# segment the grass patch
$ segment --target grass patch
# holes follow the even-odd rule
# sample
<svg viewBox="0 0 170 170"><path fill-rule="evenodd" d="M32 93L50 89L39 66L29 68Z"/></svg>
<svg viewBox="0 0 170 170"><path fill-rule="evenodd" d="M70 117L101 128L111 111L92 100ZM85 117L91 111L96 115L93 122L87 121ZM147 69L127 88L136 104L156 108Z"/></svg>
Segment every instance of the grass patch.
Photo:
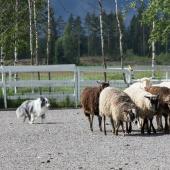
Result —
<svg viewBox="0 0 170 170"><path fill-rule="evenodd" d="M49 99L50 104L50 108L54 109L57 108L64 108L71 107L75 107L75 105L74 101L71 101L68 95L65 99L65 100L58 102L60 101L56 101L56 99ZM8 108L16 108L20 106L25 100L31 100L29 99L22 99L18 98L17 100L9 100L8 98L7 102ZM0 108L3 109L4 107L4 100L1 96L0 101Z"/></svg>
<svg viewBox="0 0 170 170"><path fill-rule="evenodd" d="M141 72L134 72L134 79L140 79L144 77L152 77L152 72L150 71L145 71ZM164 78L165 78L165 73L164 73L160 71L156 71L155 74L155 78L160 80Z"/></svg>
<svg viewBox="0 0 170 170"><path fill-rule="evenodd" d="M27 93L39 93L40 95L40 92L51 93L57 93L66 94L64 93L70 94L74 92L74 88L72 87L66 87L62 86L64 87L51 87L49 90L49 87L32 88L23 87L17 88L17 95L23 95ZM10 90L8 87L7 92L8 96L13 96L14 94L14 88L10 88ZM1 94L2 96L2 91Z"/></svg>
<svg viewBox="0 0 170 170"><path fill-rule="evenodd" d="M89 73L85 72L87 73L83 73L82 78L85 80L103 80L104 78L104 74L102 73L91 72ZM123 74L121 73L116 73L112 72L114 73L107 73L107 80L119 80L123 79Z"/></svg>
<svg viewBox="0 0 170 170"><path fill-rule="evenodd" d="M71 107L75 107L75 103L74 102L70 100L69 96L67 96L66 99L60 102L57 102L56 99L50 99L50 104L51 106L49 107L54 108L64 108Z"/></svg>

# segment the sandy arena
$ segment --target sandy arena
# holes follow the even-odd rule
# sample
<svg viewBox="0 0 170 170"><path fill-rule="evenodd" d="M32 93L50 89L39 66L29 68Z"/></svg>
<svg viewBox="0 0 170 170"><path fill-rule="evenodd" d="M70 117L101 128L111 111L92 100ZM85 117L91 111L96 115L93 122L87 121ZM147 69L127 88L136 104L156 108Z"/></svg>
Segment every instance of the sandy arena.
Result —
<svg viewBox="0 0 170 170"><path fill-rule="evenodd" d="M170 135L159 133L155 135L146 135L142 136L138 130L133 131L131 135L123 136L121 131L118 137L113 135L111 132L111 126L109 121L106 127L108 132L106 137L104 133L99 131L97 117L94 120L94 133L90 131L88 122L81 109L68 109L66 110L52 110L48 111L47 116L46 123L42 124L40 123L40 119L36 120L35 124L31 125L27 123L23 123L21 120L16 118L15 111L1 111L0 126L0 169L5 170L44 170L48 169L57 170L108 170L112 169L115 170L135 170L139 169L158 170L170 169Z"/></svg>

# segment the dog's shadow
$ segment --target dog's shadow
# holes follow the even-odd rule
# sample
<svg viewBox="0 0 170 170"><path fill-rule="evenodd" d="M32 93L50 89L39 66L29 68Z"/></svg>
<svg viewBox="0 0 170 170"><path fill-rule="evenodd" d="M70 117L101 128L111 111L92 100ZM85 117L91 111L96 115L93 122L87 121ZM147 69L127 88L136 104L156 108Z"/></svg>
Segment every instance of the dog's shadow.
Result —
<svg viewBox="0 0 170 170"><path fill-rule="evenodd" d="M37 125L35 124L42 125L40 124L44 125L42 124L46 125L50 125L59 124L63 124L63 122L37 122L33 123L33 124Z"/></svg>

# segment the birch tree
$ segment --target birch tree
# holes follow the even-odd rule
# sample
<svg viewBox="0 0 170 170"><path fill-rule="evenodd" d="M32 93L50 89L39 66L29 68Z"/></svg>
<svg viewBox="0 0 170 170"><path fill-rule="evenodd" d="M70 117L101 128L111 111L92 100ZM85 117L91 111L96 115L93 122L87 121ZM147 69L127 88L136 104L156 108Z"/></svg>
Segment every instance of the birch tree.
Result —
<svg viewBox="0 0 170 170"><path fill-rule="evenodd" d="M47 33L47 57L46 64L48 65L49 64L50 50L51 35L51 29L50 16L50 0L47 0L48 5L47 3L48 9L48 20Z"/></svg>
<svg viewBox="0 0 170 170"><path fill-rule="evenodd" d="M39 61L38 56L38 47L39 49L38 41L38 37L37 22L37 17L36 4L36 0L33 0L33 4L34 18L34 24L35 38L35 63L37 66Z"/></svg>
<svg viewBox="0 0 170 170"><path fill-rule="evenodd" d="M17 40L18 38L18 7L19 3L18 0L16 0L15 7L15 35L14 50L14 65L18 64L17 63L18 53L17 45L18 46Z"/></svg>
<svg viewBox="0 0 170 170"><path fill-rule="evenodd" d="M156 41L152 40L152 78L155 78L155 42ZM155 23L153 20L153 24L152 31L154 31L155 27Z"/></svg>
<svg viewBox="0 0 170 170"><path fill-rule="evenodd" d="M14 45L14 66L16 66L18 61L18 12L19 2L20 1L16 0L15 7L15 33L14 38L15 36ZM16 72L14 75L14 80L17 81L18 74ZM17 89L15 86L14 91L15 95L17 93Z"/></svg>
<svg viewBox="0 0 170 170"><path fill-rule="evenodd" d="M103 17L102 19L103 13L102 0L98 0L99 5L100 9L100 29L101 43L102 54L103 62L104 69L106 69L107 68L106 63L104 49L104 43L103 28ZM105 71L104 73L104 80L106 83L107 80L107 76Z"/></svg>
<svg viewBox="0 0 170 170"><path fill-rule="evenodd" d="M33 57L33 36L32 21L32 0L28 0L29 15L29 26L30 34L29 32L30 36L30 50L31 62L32 66L34 64Z"/></svg>
<svg viewBox="0 0 170 170"><path fill-rule="evenodd" d="M118 5L117 0L115 0L115 4L116 18L119 32L119 47L120 51L121 65L122 70L123 68L123 52L122 39L123 35L122 32L119 18L118 13Z"/></svg>

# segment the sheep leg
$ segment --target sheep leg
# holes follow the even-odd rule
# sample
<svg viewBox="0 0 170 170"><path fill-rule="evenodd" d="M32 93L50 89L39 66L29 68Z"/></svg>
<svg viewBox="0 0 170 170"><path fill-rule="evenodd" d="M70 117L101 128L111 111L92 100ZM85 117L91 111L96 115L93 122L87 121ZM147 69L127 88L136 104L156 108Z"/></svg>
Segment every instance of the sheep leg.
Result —
<svg viewBox="0 0 170 170"><path fill-rule="evenodd" d="M127 123L126 121L126 133L129 133L128 121Z"/></svg>
<svg viewBox="0 0 170 170"><path fill-rule="evenodd" d="M150 134L150 131L148 127L148 121L146 117L143 122L143 124L141 130L141 134L144 134L145 125L146 123L146 127L148 131L148 134Z"/></svg>
<svg viewBox="0 0 170 170"><path fill-rule="evenodd" d="M120 124L122 128L123 135L125 136L125 132L122 120L120 123Z"/></svg>
<svg viewBox="0 0 170 170"><path fill-rule="evenodd" d="M168 117L167 115L164 115L165 121L165 133L169 133L168 120L167 121Z"/></svg>
<svg viewBox="0 0 170 170"><path fill-rule="evenodd" d="M129 133L127 134L131 133L132 127L132 123L131 122L127 123L129 122L126 122L126 133Z"/></svg>
<svg viewBox="0 0 170 170"><path fill-rule="evenodd" d="M145 124L146 123L145 119L144 119L141 129L141 134L144 134L144 130Z"/></svg>
<svg viewBox="0 0 170 170"><path fill-rule="evenodd" d="M111 116L110 120L112 127L112 133L115 133L115 129L114 122Z"/></svg>
<svg viewBox="0 0 170 170"><path fill-rule="evenodd" d="M153 125L153 119L154 118L150 119L150 130L152 128L154 134L156 134L156 131Z"/></svg>
<svg viewBox="0 0 170 170"><path fill-rule="evenodd" d="M106 130L106 122L105 124L106 118L104 114L103 118L104 122L103 120L104 124L104 134L107 135Z"/></svg>
<svg viewBox="0 0 170 170"><path fill-rule="evenodd" d="M91 119L90 126L91 131L93 131L93 121L94 115L91 115Z"/></svg>
<svg viewBox="0 0 170 170"><path fill-rule="evenodd" d="M102 130L102 118L99 114L98 116L99 128L101 132Z"/></svg>
<svg viewBox="0 0 170 170"><path fill-rule="evenodd" d="M157 130L162 131L163 130L162 119L162 115L157 115L156 118L157 126Z"/></svg>
<svg viewBox="0 0 170 170"><path fill-rule="evenodd" d="M117 136L118 135L118 131L120 124L120 122L116 122L115 135Z"/></svg>
<svg viewBox="0 0 170 170"><path fill-rule="evenodd" d="M150 136L151 130L151 125L149 125L148 120L147 118L146 121L146 126L147 132Z"/></svg>
<svg viewBox="0 0 170 170"><path fill-rule="evenodd" d="M170 125L170 115L168 115L169 123L169 127Z"/></svg>
<svg viewBox="0 0 170 170"><path fill-rule="evenodd" d="M93 131L93 129L91 127L91 119L90 114L86 113L84 114L87 116L90 126L91 131Z"/></svg>
<svg viewBox="0 0 170 170"><path fill-rule="evenodd" d="M128 130L130 134L132 130L132 122L129 122L129 129Z"/></svg>

